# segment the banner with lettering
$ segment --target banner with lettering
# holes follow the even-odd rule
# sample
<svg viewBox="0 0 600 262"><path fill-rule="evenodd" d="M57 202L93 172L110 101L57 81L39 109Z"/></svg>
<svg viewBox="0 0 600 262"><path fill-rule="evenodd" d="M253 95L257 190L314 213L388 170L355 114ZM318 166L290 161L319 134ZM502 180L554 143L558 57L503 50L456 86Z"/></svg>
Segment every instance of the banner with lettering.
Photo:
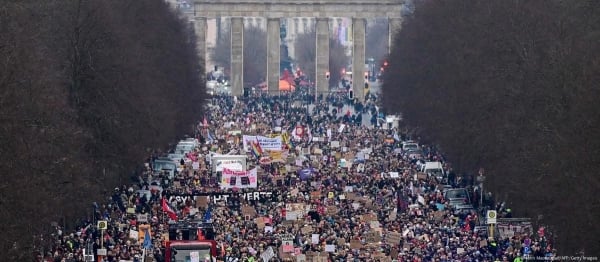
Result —
<svg viewBox="0 0 600 262"><path fill-rule="evenodd" d="M267 151L270 158L271 162L285 163L289 155L289 150L280 150L276 151L270 150L268 151Z"/></svg>
<svg viewBox="0 0 600 262"><path fill-rule="evenodd" d="M278 201L279 194L277 192L263 191L255 191L253 192L237 193L215 192L200 192L189 194L178 194L172 195L167 192L166 196L169 202L173 204L176 203L182 204L189 200L199 201L198 200L199 197L208 197L208 201L217 204L223 203L228 205L233 204L242 200L253 202L256 201L263 203L270 203Z"/></svg>
<svg viewBox="0 0 600 262"><path fill-rule="evenodd" d="M254 141L258 142L262 150L267 150L278 151L282 150L282 138L280 135L272 138L263 136L252 136L244 135L242 138L243 146L246 151L249 151L250 145L251 142Z"/></svg>
<svg viewBox="0 0 600 262"><path fill-rule="evenodd" d="M244 135L243 134L242 139L243 148L246 152L250 152L251 146L251 142L256 141L256 136Z"/></svg>
<svg viewBox="0 0 600 262"><path fill-rule="evenodd" d="M225 168L223 169L221 181L220 185L221 189L240 188L238 189L249 188L257 188L258 175L257 174L257 168L247 171L237 171Z"/></svg>

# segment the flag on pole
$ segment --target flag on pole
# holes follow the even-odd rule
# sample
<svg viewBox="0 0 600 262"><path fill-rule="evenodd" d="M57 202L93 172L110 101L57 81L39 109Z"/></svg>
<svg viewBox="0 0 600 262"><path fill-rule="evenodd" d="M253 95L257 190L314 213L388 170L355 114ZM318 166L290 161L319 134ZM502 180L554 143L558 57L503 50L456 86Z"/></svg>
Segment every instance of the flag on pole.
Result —
<svg viewBox="0 0 600 262"><path fill-rule="evenodd" d="M290 135L286 132L287 133L282 133L281 135L283 143L288 146L286 147L289 149L293 149L293 145L291 143L289 136Z"/></svg>
<svg viewBox="0 0 600 262"><path fill-rule="evenodd" d="M251 141L252 153L256 156L254 157L259 158L262 154L263 153L262 149L260 145L257 141Z"/></svg>
<svg viewBox="0 0 600 262"><path fill-rule="evenodd" d="M152 247L152 240L148 229L147 231L146 229L145 234L143 244L144 249L151 249Z"/></svg>
<svg viewBox="0 0 600 262"><path fill-rule="evenodd" d="M207 129L207 139L209 142L213 142L214 140L214 139L210 133L210 131L211 130Z"/></svg>
<svg viewBox="0 0 600 262"><path fill-rule="evenodd" d="M212 212L211 207L208 207L208 208L204 214L204 222L209 222L212 218Z"/></svg>
<svg viewBox="0 0 600 262"><path fill-rule="evenodd" d="M162 208L163 212L166 212L170 219L173 220L177 220L177 215L175 211L170 207L165 198L162 198Z"/></svg>
<svg viewBox="0 0 600 262"><path fill-rule="evenodd" d="M203 230L202 232L202 228L198 228L197 231L197 240L204 240L207 238L204 235Z"/></svg>

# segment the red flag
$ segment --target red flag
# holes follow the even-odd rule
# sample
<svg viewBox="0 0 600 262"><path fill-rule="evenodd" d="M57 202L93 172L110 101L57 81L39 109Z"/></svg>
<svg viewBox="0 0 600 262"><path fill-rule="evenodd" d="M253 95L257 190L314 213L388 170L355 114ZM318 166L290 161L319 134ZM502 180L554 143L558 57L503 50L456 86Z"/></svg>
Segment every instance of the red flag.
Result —
<svg viewBox="0 0 600 262"><path fill-rule="evenodd" d="M177 220L177 215L175 211L169 206L165 198L162 198L162 208L163 212L166 212L170 219L175 220Z"/></svg>
<svg viewBox="0 0 600 262"><path fill-rule="evenodd" d="M208 126L208 122L206 116L204 116L203 120L203 124L205 127Z"/></svg>
<svg viewBox="0 0 600 262"><path fill-rule="evenodd" d="M206 239L203 233L201 228L198 228L197 231L197 240L204 240Z"/></svg>

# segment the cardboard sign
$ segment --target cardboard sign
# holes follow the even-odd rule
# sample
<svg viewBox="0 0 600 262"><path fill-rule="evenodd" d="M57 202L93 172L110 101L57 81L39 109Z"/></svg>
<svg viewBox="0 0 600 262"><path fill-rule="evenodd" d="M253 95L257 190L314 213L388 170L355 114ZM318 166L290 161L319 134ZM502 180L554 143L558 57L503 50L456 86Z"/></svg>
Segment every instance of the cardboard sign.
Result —
<svg viewBox="0 0 600 262"><path fill-rule="evenodd" d="M316 200L321 198L321 192L319 191L312 191L311 194L311 198L312 200Z"/></svg>
<svg viewBox="0 0 600 262"><path fill-rule="evenodd" d="M130 230L129 234L129 238L132 239L136 240L139 239L139 232L135 230Z"/></svg>
<svg viewBox="0 0 600 262"><path fill-rule="evenodd" d="M330 215L334 215L338 213L338 208L335 206L328 206L327 209L327 214Z"/></svg>
<svg viewBox="0 0 600 262"><path fill-rule="evenodd" d="M312 234L311 237L311 243L314 244L319 244L320 240L319 236L320 238L320 235L318 234Z"/></svg>
<svg viewBox="0 0 600 262"><path fill-rule="evenodd" d="M389 221L393 221L396 220L397 216L397 211L395 208L393 212L391 212L391 214L389 216Z"/></svg>
<svg viewBox="0 0 600 262"><path fill-rule="evenodd" d="M261 230L264 229L266 223L265 222L263 217L260 217L255 220L258 228L259 229Z"/></svg>
<svg viewBox="0 0 600 262"><path fill-rule="evenodd" d="M325 252L331 252L331 253L335 252L335 245L329 244L325 246Z"/></svg>
<svg viewBox="0 0 600 262"><path fill-rule="evenodd" d="M364 206L369 209L373 209L373 204L372 200L368 199L364 199Z"/></svg>
<svg viewBox="0 0 600 262"><path fill-rule="evenodd" d="M398 245L400 242L402 238L402 236L400 233L396 232L387 232L386 237L385 239L387 243L395 245Z"/></svg>
<svg viewBox="0 0 600 262"><path fill-rule="evenodd" d="M366 241L370 243L376 243L381 242L381 237L379 233L375 231L371 231L366 234Z"/></svg>
<svg viewBox="0 0 600 262"><path fill-rule="evenodd" d="M379 221L370 221L370 227L373 228L379 228L380 226L380 225Z"/></svg>
<svg viewBox="0 0 600 262"><path fill-rule="evenodd" d="M256 216L257 213L254 207L248 206L242 206L241 208L241 212L243 216L249 216L251 217Z"/></svg>
<svg viewBox="0 0 600 262"><path fill-rule="evenodd" d="M351 191L349 191L346 193L346 197L349 201L350 200L354 201L359 199L361 198L357 196L357 194Z"/></svg>
<svg viewBox="0 0 600 262"><path fill-rule="evenodd" d="M482 247L487 247L488 245L487 240L483 239L485 240L482 240L480 241L479 245L480 249Z"/></svg>
<svg viewBox="0 0 600 262"><path fill-rule="evenodd" d="M444 212L442 211L435 211L434 214L434 220L438 222L443 220Z"/></svg>
<svg viewBox="0 0 600 262"><path fill-rule="evenodd" d="M285 236L287 237L282 237L282 251L285 253L290 253L294 252L293 237Z"/></svg>
<svg viewBox="0 0 600 262"><path fill-rule="evenodd" d="M206 196L198 196L196 199L196 207L201 208L206 208L208 205L208 197Z"/></svg>
<svg viewBox="0 0 600 262"><path fill-rule="evenodd" d="M275 254L272 247L270 245L269 248L261 254L261 258L265 261L268 261L275 256Z"/></svg>
<svg viewBox="0 0 600 262"><path fill-rule="evenodd" d="M137 217L137 221L143 223L147 223L148 221L149 215L147 214L138 214Z"/></svg>
<svg viewBox="0 0 600 262"><path fill-rule="evenodd" d="M378 221L376 216L372 214L366 214L362 216L363 220L367 222L376 221Z"/></svg>
<svg viewBox="0 0 600 262"><path fill-rule="evenodd" d="M310 226L305 226L301 228L301 232L305 235L309 234L313 232L313 228Z"/></svg>
<svg viewBox="0 0 600 262"><path fill-rule="evenodd" d="M358 249L362 248L362 244L360 240L352 239L350 242L350 248L353 249Z"/></svg>

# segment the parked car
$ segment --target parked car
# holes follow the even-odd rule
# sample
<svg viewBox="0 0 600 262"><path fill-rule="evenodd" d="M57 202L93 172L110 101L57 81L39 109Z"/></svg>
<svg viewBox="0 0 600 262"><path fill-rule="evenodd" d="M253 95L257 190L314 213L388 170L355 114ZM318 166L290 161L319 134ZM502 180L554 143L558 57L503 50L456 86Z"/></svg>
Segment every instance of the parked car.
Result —
<svg viewBox="0 0 600 262"><path fill-rule="evenodd" d="M153 161L153 168L154 172L166 172L169 178L170 179L174 179L176 170L177 170L177 163L170 159L161 157Z"/></svg>
<svg viewBox="0 0 600 262"><path fill-rule="evenodd" d="M443 182L446 177L443 167L442 163L437 161L435 162L426 162L424 163L422 171L430 176L431 176L435 177L438 181Z"/></svg>
<svg viewBox="0 0 600 262"><path fill-rule="evenodd" d="M402 143L402 149L405 151L414 150L418 150L420 149L418 143L409 140Z"/></svg>
<svg viewBox="0 0 600 262"><path fill-rule="evenodd" d="M175 149L175 154L180 154L184 155L188 153L193 151L197 146L198 145L194 142L183 141L179 143L178 143Z"/></svg>
<svg viewBox="0 0 600 262"><path fill-rule="evenodd" d="M454 207L454 214L457 215L463 215L468 214L472 212L475 212L475 208L470 204L456 204Z"/></svg>
<svg viewBox="0 0 600 262"><path fill-rule="evenodd" d="M423 157L423 151L419 149L411 149L413 150L408 150L406 151L408 155L409 159L422 159Z"/></svg>
<svg viewBox="0 0 600 262"><path fill-rule="evenodd" d="M444 196L447 201L448 201L449 205L455 208L457 206L462 205L471 204L471 202L468 190L465 188L458 188L456 189L450 189L446 191L445 190Z"/></svg>
<svg viewBox="0 0 600 262"><path fill-rule="evenodd" d="M173 154L168 154L168 156L167 157L176 163L180 163L181 159L182 159L186 156L184 154L180 154L172 153Z"/></svg>

